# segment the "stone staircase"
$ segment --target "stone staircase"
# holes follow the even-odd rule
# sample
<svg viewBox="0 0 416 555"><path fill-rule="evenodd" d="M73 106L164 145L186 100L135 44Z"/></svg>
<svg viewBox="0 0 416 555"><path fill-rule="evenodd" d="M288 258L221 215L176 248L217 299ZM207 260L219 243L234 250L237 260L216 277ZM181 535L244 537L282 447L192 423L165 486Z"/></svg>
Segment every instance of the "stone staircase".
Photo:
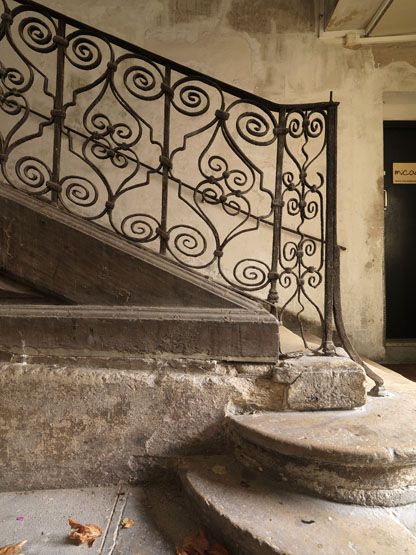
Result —
<svg viewBox="0 0 416 555"><path fill-rule="evenodd" d="M67 214L16 190L4 188L0 193L0 269L15 280L30 284L16 301L17 291L9 302L0 302L0 316L1 322L0 349L12 353L56 352L56 348L73 354L122 353L150 354L163 353L190 356L241 358L248 357L252 360L275 360L278 354L277 336L278 320L258 303L209 280L205 277L182 267L152 251L137 247L120 237L72 214ZM59 237L59 241L45 241L45 237ZM3 295L11 296L13 292L7 291Z"/></svg>
<svg viewBox="0 0 416 555"><path fill-rule="evenodd" d="M391 398L370 398L364 407L350 411L330 411L300 414L295 412L277 414L269 413L229 417L228 421L237 459L247 466L264 471L280 481L287 482L294 488L335 501L365 505L393 506L416 502L416 457L415 430L411 423L415 421L416 409L415 400L405 396L399 396ZM397 421L409 423L409 427L397 427Z"/></svg>
<svg viewBox="0 0 416 555"><path fill-rule="evenodd" d="M229 547L231 553L249 555L346 555L352 553L363 555L415 554L416 547L416 386L404 379L387 374L387 382L390 387L388 395L382 398L370 398L366 406L349 411L262 413L228 416L227 423L233 455L187 460L181 464L180 473L184 489L206 527Z"/></svg>
<svg viewBox="0 0 416 555"><path fill-rule="evenodd" d="M0 78L11 80L2 97L11 127L1 150L0 233L0 353L0 491L97 486L151 480L178 472L195 517L235 555L271 555L416 554L415 524L416 496L416 391L407 381L386 383L387 396L366 400L364 369L345 332L341 314L340 253L336 233L336 102L278 105L108 35L29 0L4 0L0 37L9 50ZM42 56L54 51L55 92L46 95L46 117L36 86L45 79ZM101 545L100 555L134 555L140 547L135 542L117 546L112 542ZM289 311L303 336L295 338L304 356L286 340L283 321ZM320 337L315 345L303 328L310 322L318 325ZM31 63L14 44L13 37L22 42L38 62ZM273 161L269 167L256 147L271 148ZM96 87L103 81L112 93L102 102ZM205 132L212 137L200 153L191 138L205 139ZM24 126L34 116L39 119L37 134ZM164 554L168 548L161 548L145 546L146 553ZM110 48L111 58L102 57L100 39ZM17 148L25 139L32 158ZM13 68L17 58L30 77ZM84 92L90 92L89 107L81 102ZM308 181L316 170L321 182ZM87 60L96 47L97 61ZM124 82L113 84L124 71ZM125 81L131 75L135 89Z"/></svg>
<svg viewBox="0 0 416 555"><path fill-rule="evenodd" d="M143 507L139 490L131 498L129 515L138 507L137 527L129 535L118 533L117 523L111 524L115 540L108 533L96 552L102 555L134 555L141 546L150 555L174 553L181 536L202 526L209 537L221 541L231 555L390 555L416 553L416 384L382 368L375 368L385 380L387 393L384 397L368 397L367 404L346 410L312 410L306 395L303 411L287 407L292 382L281 396L279 384L265 375L252 375L249 365L242 365L236 374L230 375L231 367L206 361L205 375L199 362L183 359L181 368L175 368L179 361L141 360L146 366L139 377L137 370L138 359L131 359L129 370L80 369L76 358L54 366L27 363L3 364L0 370L3 397L10 399L3 412L13 416L7 438L9 460L2 465L2 485L16 489L102 485L126 480L149 480L158 485L158 498L152 500L152 515ZM50 533L42 535L39 527L31 530L29 554L38 555L36 545L45 545L41 555L63 555L73 547ZM176 508L168 503L169 489L160 480L178 473L187 505L179 495ZM0 523L0 534L7 533L6 540L19 539L9 511ZM315 371L309 367L292 380L311 392ZM272 372L293 377L293 361ZM59 507L58 529L65 530L65 507ZM193 517L176 526L187 507ZM30 500L32 493L11 498ZM9 499L10 494L0 494L0 499ZM23 452L31 453L25 462ZM316 387L315 395L325 391ZM31 401L25 397L30 388ZM147 543L148 528L152 535ZM168 517L163 512L170 506Z"/></svg>
<svg viewBox="0 0 416 555"><path fill-rule="evenodd" d="M190 462L182 471L183 484L189 498L207 528L224 542L234 555L348 555L352 553L363 555L376 555L414 554L416 550L416 505L408 505L397 510L336 503L294 491L288 483L277 483L265 477L263 472L249 470L232 459L222 456Z"/></svg>

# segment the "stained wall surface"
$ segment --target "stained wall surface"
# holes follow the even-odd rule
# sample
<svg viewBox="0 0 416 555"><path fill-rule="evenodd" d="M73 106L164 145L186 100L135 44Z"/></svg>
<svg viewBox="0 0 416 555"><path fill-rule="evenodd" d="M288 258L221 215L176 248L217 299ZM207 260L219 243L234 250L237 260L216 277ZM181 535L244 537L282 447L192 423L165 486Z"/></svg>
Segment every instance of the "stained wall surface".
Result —
<svg viewBox="0 0 416 555"><path fill-rule="evenodd" d="M342 284L344 315L347 329L357 349L369 357L383 357L384 314L383 237L383 96L385 92L416 91L416 56L414 47L383 47L348 50L340 43L322 41L316 37L313 0L91 0L87 3L82 0L43 0L43 4L138 44L145 48L245 89L278 102L309 102L327 100L332 89L336 100L340 102L339 118L338 193L339 208L338 215L339 243L348 249L342 253Z"/></svg>

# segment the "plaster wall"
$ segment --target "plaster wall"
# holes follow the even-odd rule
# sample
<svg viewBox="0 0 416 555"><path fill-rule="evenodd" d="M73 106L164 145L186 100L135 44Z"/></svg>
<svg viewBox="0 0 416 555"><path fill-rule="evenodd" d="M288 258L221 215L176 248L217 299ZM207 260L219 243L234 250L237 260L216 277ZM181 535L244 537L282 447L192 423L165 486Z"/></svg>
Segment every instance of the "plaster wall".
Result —
<svg viewBox="0 0 416 555"><path fill-rule="evenodd" d="M50 7L133 42L157 53L277 102L309 102L327 100L330 90L334 91L334 98L340 102L338 141L338 217L339 243L348 249L342 253L342 287L345 324L354 344L361 353L374 358L383 357L384 296L383 273L383 146L382 142L383 96L384 91L407 92L416 91L415 48L388 48L347 50L339 43L323 42L316 38L313 0L122 0L92 0L87 4L81 0L42 0Z"/></svg>
<svg viewBox="0 0 416 555"><path fill-rule="evenodd" d="M414 92L386 92L383 96L383 119L387 121L390 120L395 120L412 121L416 120L416 91Z"/></svg>

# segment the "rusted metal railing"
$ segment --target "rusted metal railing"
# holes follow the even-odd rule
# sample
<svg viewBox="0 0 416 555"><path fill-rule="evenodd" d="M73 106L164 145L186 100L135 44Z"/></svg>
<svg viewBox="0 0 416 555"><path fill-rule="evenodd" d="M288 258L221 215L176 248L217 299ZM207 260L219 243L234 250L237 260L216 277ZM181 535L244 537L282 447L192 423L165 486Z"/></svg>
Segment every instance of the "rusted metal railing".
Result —
<svg viewBox="0 0 416 555"><path fill-rule="evenodd" d="M334 355L333 318L342 344L356 360L342 323L339 286L340 276L336 230L336 153L337 103L332 101L299 105L275 103L173 62L30 1L2 0L0 75L1 79L0 159L3 181L65 210L105 226L129 240L151 248L189 268L204 273L239 292L258 298L282 321L288 311L296 315L305 346L320 354ZM303 320L313 319L320 323L320 344L310 348L303 329Z"/></svg>

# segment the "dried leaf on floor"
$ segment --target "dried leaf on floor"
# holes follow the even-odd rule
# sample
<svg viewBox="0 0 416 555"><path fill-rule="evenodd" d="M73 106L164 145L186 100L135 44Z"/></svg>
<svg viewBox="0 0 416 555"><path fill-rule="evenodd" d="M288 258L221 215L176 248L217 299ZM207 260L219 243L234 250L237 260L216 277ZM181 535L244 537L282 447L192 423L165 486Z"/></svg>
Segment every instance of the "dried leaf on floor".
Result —
<svg viewBox="0 0 416 555"><path fill-rule="evenodd" d="M71 528L71 532L70 532L68 537L75 542L76 545L81 545L87 543L88 547L92 547L96 539L102 535L102 529L94 524L88 524L84 525L77 522L71 518L69 518L68 522Z"/></svg>
<svg viewBox="0 0 416 555"><path fill-rule="evenodd" d="M200 530L197 535L193 536L189 536L185 537L183 541L182 546L178 547L176 551L176 555L205 555L209 547L209 543L207 539L203 530Z"/></svg>
<svg viewBox="0 0 416 555"><path fill-rule="evenodd" d="M212 470L215 474L220 475L226 475L227 473L227 468L223 465L214 465L212 468Z"/></svg>
<svg viewBox="0 0 416 555"><path fill-rule="evenodd" d="M22 546L27 543L27 539L17 544L11 544L0 547L0 555L23 555L21 551Z"/></svg>
<svg viewBox="0 0 416 555"><path fill-rule="evenodd" d="M214 544L210 546L210 544L203 530L202 530L195 536L189 536L185 537L181 546L176 549L176 555L229 555L227 550L222 546L218 544Z"/></svg>
<svg viewBox="0 0 416 555"><path fill-rule="evenodd" d="M135 522L133 519L126 517L122 519L120 526L124 529L129 529L133 527L135 523Z"/></svg>

